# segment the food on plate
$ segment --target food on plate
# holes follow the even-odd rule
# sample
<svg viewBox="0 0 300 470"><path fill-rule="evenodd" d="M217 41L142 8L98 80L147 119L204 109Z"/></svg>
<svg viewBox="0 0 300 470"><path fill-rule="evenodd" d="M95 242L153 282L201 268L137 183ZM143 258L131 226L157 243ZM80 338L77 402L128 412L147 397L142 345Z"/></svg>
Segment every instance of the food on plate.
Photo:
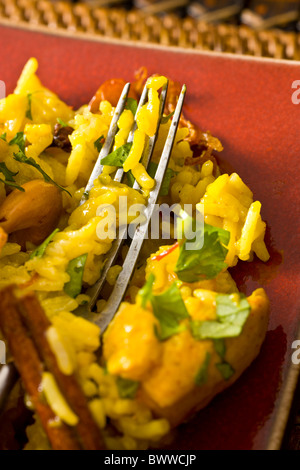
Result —
<svg viewBox="0 0 300 470"><path fill-rule="evenodd" d="M77 308L90 301L86 288L95 284L120 226L125 222L130 227L137 215L131 210L135 206L145 206L151 190L155 185L155 173L171 122L179 91L177 83L170 81L164 115L151 162L147 168L143 165L143 153L156 130L159 113L159 92L166 82L166 77L154 75L147 79L148 100L136 115L137 127L132 142L127 142L147 72L143 67L137 74L123 112L120 117L112 151L102 161L103 171L87 195L84 189L106 138L115 107L125 82L121 79L112 79L103 83L88 104L75 111L54 93L43 86L36 74L38 66L36 59L30 59L25 66L14 92L0 101L0 327L21 377L7 405L8 410L15 407L21 394L34 414L34 423L27 426L27 449L142 449L163 444L173 428L186 420L234 382L259 354L268 324L269 302L263 289L257 289L248 298L239 292L229 270L240 261L251 261L255 255L264 262L270 258L264 239L266 225L261 216L261 205L237 173L221 174L216 154L224 149L219 140L208 132L202 132L182 114L168 168L161 188L159 202L167 207L176 206L180 214L158 218L160 238L146 240L123 302L104 335L92 319L77 316ZM100 316L121 269L129 245L124 243L120 256L110 270L94 316ZM113 181L117 168L124 168L125 176L121 183ZM185 226L192 230L193 236L189 241L181 229ZM135 179L141 190L132 188ZM198 217L204 222L197 226ZM83 195L87 200L80 205Z"/></svg>

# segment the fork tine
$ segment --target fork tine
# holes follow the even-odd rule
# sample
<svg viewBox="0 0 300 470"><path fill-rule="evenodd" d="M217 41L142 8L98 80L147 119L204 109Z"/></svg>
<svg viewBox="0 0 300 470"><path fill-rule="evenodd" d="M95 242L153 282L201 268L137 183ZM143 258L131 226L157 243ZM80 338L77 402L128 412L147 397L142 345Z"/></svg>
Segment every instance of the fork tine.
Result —
<svg viewBox="0 0 300 470"><path fill-rule="evenodd" d="M115 110L106 139L90 177L85 189L84 194L80 202L80 205L84 204L88 198L89 192L94 187L94 182L99 176L102 172L103 168L101 161L104 157L108 155L111 149L117 129L117 123L125 107L130 87L130 83L127 83L124 87Z"/></svg>
<svg viewBox="0 0 300 470"><path fill-rule="evenodd" d="M0 370L0 414L3 409L10 393L18 379L19 376L15 366L14 363L8 363L10 364L3 365Z"/></svg>
<svg viewBox="0 0 300 470"><path fill-rule="evenodd" d="M165 173L167 168L175 138L182 108L186 91L185 84L182 88L166 141L155 176L156 186L150 193L147 206L145 212L146 222L137 227L127 255L124 262L122 270L118 277L112 292L109 298L105 308L98 316L94 321L100 328L103 334L115 314L121 302L126 290L134 269L149 226L150 220L153 214Z"/></svg>
<svg viewBox="0 0 300 470"><path fill-rule="evenodd" d="M88 306L91 311L93 309L99 297L100 292L105 281L110 267L113 265L118 255L120 249L124 241L127 230L127 226L123 227L119 227L119 236L113 243L111 248L106 258L104 266L103 266L99 280L91 287L85 293L90 296L90 300ZM157 138L160 125L160 121L164 110L168 86L168 81L163 87L160 98L160 113L156 131L153 137L150 138L149 145L143 159L143 164L147 167L152 155ZM148 89L145 85L140 99L135 117L140 109L146 103ZM123 168L120 168L117 172L114 180L121 182L124 172ZM86 316L86 308L79 307L76 311L77 315ZM127 141L129 142L133 140L134 132L136 129L136 121ZM135 181L133 188L135 189L139 189L139 184Z"/></svg>
<svg viewBox="0 0 300 470"><path fill-rule="evenodd" d="M127 140L127 142L133 142L134 134L135 131L137 127L136 118L137 115L142 106L146 103L148 93L148 89L145 83L141 97L138 104L137 110L135 114L134 124ZM122 178L123 178L124 172L123 168L119 168L116 173L115 178L114 176L114 181L121 182Z"/></svg>

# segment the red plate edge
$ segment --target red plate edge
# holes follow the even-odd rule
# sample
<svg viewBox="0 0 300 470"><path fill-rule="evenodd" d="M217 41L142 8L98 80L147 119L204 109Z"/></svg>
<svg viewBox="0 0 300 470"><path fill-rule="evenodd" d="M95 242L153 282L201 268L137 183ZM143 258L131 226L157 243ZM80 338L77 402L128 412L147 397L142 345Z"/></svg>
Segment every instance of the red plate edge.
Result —
<svg viewBox="0 0 300 470"><path fill-rule="evenodd" d="M223 156L238 172L263 204L263 215L271 227L273 263L265 269L261 263L255 263L249 275L243 264L241 281L247 291L262 283L271 298L272 307L269 331L260 356L235 385L218 397L189 424L180 430L180 449L227 448L278 449L280 445L300 368L290 364L292 340L299 338L299 303L292 302L292 298L299 299L299 255L297 251L299 231L300 197L297 191L299 187L298 162L300 143L297 133L299 109L291 103L292 81L299 79L300 63L196 51L174 48L155 47L100 39L90 36L88 40L82 35L76 37L69 33L54 35L44 29L42 34L21 29L0 27L0 39L4 45L0 67L0 79L6 81L8 92L12 91L23 65L30 56L36 56L40 63L39 75L43 82L71 104L78 105L87 101L102 80L116 76L132 79L132 72L140 65L147 65L150 73L156 72L163 73L188 85L188 115L198 124L221 138L225 148ZM193 103L199 105L200 114L196 113ZM284 261L280 264L281 250L284 250ZM270 278L276 270L276 278ZM122 48L122 59L119 53Z"/></svg>

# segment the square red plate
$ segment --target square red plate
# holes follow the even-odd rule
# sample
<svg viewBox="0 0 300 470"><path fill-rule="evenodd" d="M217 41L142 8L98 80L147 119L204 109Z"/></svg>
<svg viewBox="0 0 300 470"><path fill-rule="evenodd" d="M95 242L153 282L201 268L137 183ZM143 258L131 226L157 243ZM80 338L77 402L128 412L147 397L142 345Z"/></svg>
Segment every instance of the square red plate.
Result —
<svg viewBox="0 0 300 470"><path fill-rule="evenodd" d="M7 93L12 92L23 66L29 57L37 57L40 65L38 73L43 83L65 100L76 107L88 101L103 80L111 78L133 79L133 72L145 64L150 74L158 72L187 85L187 115L204 130L209 130L221 139L225 149L222 156L250 187L263 206L263 218L268 224L268 242L272 256L271 261L265 265L259 262L253 264L241 263L235 271L241 289L248 293L261 284L266 290L271 300L271 317L266 339L258 358L235 385L219 396L190 422L179 429L177 438L170 448L183 449L262 449L279 447L299 369L291 364L292 343L296 339L299 323L300 289L300 263L299 238L300 203L299 185L300 181L300 105L292 104L292 83L300 77L300 63L242 57L177 49L153 47L71 37L64 35L54 35L7 27L0 27L1 56L0 79L6 83Z"/></svg>

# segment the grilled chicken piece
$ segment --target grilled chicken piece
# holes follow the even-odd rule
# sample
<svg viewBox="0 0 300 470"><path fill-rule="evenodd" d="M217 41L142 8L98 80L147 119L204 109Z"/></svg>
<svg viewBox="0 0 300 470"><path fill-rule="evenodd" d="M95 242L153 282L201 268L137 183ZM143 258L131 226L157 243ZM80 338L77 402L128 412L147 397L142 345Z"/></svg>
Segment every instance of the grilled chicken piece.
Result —
<svg viewBox="0 0 300 470"><path fill-rule="evenodd" d="M157 339L154 330L157 321L152 313L136 305L123 305L115 319L104 336L104 353L109 372L133 380L139 380L141 384L138 399L143 402L153 410L157 416L164 417L170 421L171 425L175 426L184 421L196 411L206 406L214 397L232 384L254 360L257 356L264 340L267 329L269 309L269 301L263 289L257 289L248 299L251 309L241 334L237 337L225 339L226 352L224 359L230 365L234 372L229 379L225 380L216 365L222 362L213 341L209 339L198 341L193 337L188 328L181 332L162 342ZM189 312L197 320L213 319L214 302L212 293L211 307L206 303L203 309L197 309L195 314ZM200 368L205 361L208 353L210 358L205 383L197 386L195 379Z"/></svg>

